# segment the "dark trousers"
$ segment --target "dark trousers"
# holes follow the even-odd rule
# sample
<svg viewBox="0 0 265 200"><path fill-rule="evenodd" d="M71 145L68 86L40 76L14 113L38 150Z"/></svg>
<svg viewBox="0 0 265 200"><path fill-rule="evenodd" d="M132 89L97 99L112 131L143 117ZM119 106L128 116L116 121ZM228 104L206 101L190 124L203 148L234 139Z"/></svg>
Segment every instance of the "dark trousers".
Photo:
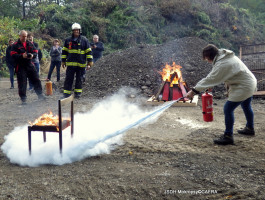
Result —
<svg viewBox="0 0 265 200"><path fill-rule="evenodd" d="M240 102L237 102L227 101L224 106L225 124L226 127L225 134L229 135L233 135L233 127L235 119L234 118L234 110L240 105L241 105L245 115L247 123L246 122L246 127L251 128L249 129L254 129L254 114L251 105L252 97Z"/></svg>
<svg viewBox="0 0 265 200"><path fill-rule="evenodd" d="M14 74L15 66L8 64L7 64L9 69L10 77L11 88L12 87L14 87Z"/></svg>
<svg viewBox="0 0 265 200"><path fill-rule="evenodd" d="M93 57L93 63L94 63L99 59L102 57Z"/></svg>
<svg viewBox="0 0 265 200"><path fill-rule="evenodd" d="M56 67L57 77L57 81L61 80L60 79L60 73L61 61L51 61L51 63L48 74L47 79L49 79L50 81L52 73L55 67Z"/></svg>
<svg viewBox="0 0 265 200"><path fill-rule="evenodd" d="M66 94L70 95L72 90L72 86L73 84L74 78L76 78L75 87L75 93L79 93L79 95L82 91L82 80L81 76L84 72L85 68L80 67L76 66L68 66L66 70L66 76L64 84L64 94Z"/></svg>
<svg viewBox="0 0 265 200"><path fill-rule="evenodd" d="M35 62L33 63L38 74L39 74L40 68L40 63L39 62ZM33 88L33 84L29 79L29 89L32 89Z"/></svg>
<svg viewBox="0 0 265 200"><path fill-rule="evenodd" d="M35 91L37 95L43 94L42 93L42 88L38 73L34 65L30 64L32 65L22 66L20 66L18 67L17 78L18 83L19 95L21 99L26 99L27 81L27 77L29 80L33 85Z"/></svg>

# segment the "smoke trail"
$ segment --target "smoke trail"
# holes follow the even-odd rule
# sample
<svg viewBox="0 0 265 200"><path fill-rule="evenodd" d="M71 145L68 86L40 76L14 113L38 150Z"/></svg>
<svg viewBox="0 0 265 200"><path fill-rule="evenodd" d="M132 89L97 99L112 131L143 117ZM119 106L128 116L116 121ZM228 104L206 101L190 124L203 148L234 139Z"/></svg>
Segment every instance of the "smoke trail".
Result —
<svg viewBox="0 0 265 200"><path fill-rule="evenodd" d="M117 145L122 144L122 134L128 130L145 124L152 123L157 119L160 114L174 103L174 101L170 102L150 111L145 111L139 108L136 104L130 103L126 100L126 94L122 93L119 93L97 104L92 108L92 110L85 113L79 113L75 114L74 138L71 138L70 133L70 127L63 131L63 153L61 157L58 143L59 141L57 133L47 133L47 140L44 144L41 132L32 132L32 155L30 156L28 151L27 130L27 125L21 127L17 127L5 137L5 143L0 147L10 160L10 162L18 164L22 166L29 166L34 167L45 164L61 165L84 159L88 157L110 152L113 148L114 143Z"/></svg>

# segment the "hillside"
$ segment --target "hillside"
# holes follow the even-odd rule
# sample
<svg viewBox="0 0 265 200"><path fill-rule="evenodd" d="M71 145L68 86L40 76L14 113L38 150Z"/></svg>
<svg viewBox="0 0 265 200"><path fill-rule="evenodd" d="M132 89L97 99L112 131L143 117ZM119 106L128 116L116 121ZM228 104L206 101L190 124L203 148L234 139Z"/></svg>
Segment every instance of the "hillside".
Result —
<svg viewBox="0 0 265 200"><path fill-rule="evenodd" d="M53 38L58 38L63 41L71 32L71 26L75 21L81 24L83 33L87 38L91 40L93 34L99 34L100 40L105 43L106 49L105 54L118 50L136 46L139 44L162 44L178 38L189 37L198 37L212 43L216 44L217 46L231 49L237 52L241 44L257 43L265 41L265 34L264 7L261 0L251 0L247 1L243 0L203 0L199 1L191 0L171 0L167 1L153 0L135 0L129 1L107 0L100 1L92 0L70 1L48 1L26 0L24 5L10 1L5 4L0 3L0 28L1 32L0 41L0 48L3 53L9 37L17 38L17 34L19 30L24 29L35 33L37 41L42 49L49 49Z"/></svg>

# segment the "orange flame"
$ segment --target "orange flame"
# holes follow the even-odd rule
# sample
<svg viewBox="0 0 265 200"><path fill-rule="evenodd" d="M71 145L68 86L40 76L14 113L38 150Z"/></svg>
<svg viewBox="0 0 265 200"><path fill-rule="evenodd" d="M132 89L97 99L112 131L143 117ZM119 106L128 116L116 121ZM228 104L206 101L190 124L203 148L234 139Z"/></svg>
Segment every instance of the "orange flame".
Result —
<svg viewBox="0 0 265 200"><path fill-rule="evenodd" d="M175 64L175 63L174 61L171 67L170 65L166 63L166 65L163 69L162 72L158 72L161 74L162 78L164 81L168 81L172 83L170 84L178 84L179 80L180 82L184 82L182 78L182 74L180 69L183 68L179 65ZM176 74L173 79L172 81L171 78L174 73L176 73Z"/></svg>
<svg viewBox="0 0 265 200"><path fill-rule="evenodd" d="M50 110L50 113L46 113L41 116L33 122L29 122L29 123L31 126L35 125L44 126L58 126L59 122L59 119L58 115L53 115L53 114Z"/></svg>

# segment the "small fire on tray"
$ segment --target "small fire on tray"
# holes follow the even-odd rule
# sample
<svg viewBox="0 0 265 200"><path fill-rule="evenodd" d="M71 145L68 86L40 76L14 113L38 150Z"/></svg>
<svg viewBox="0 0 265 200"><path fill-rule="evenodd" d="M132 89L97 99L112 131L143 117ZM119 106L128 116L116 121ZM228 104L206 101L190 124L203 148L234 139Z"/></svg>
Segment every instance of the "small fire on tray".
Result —
<svg viewBox="0 0 265 200"><path fill-rule="evenodd" d="M59 118L58 115L54 115L51 111L48 113L46 113L41 116L33 122L30 122L28 123L32 126L36 125L34 126L58 126L59 122Z"/></svg>

